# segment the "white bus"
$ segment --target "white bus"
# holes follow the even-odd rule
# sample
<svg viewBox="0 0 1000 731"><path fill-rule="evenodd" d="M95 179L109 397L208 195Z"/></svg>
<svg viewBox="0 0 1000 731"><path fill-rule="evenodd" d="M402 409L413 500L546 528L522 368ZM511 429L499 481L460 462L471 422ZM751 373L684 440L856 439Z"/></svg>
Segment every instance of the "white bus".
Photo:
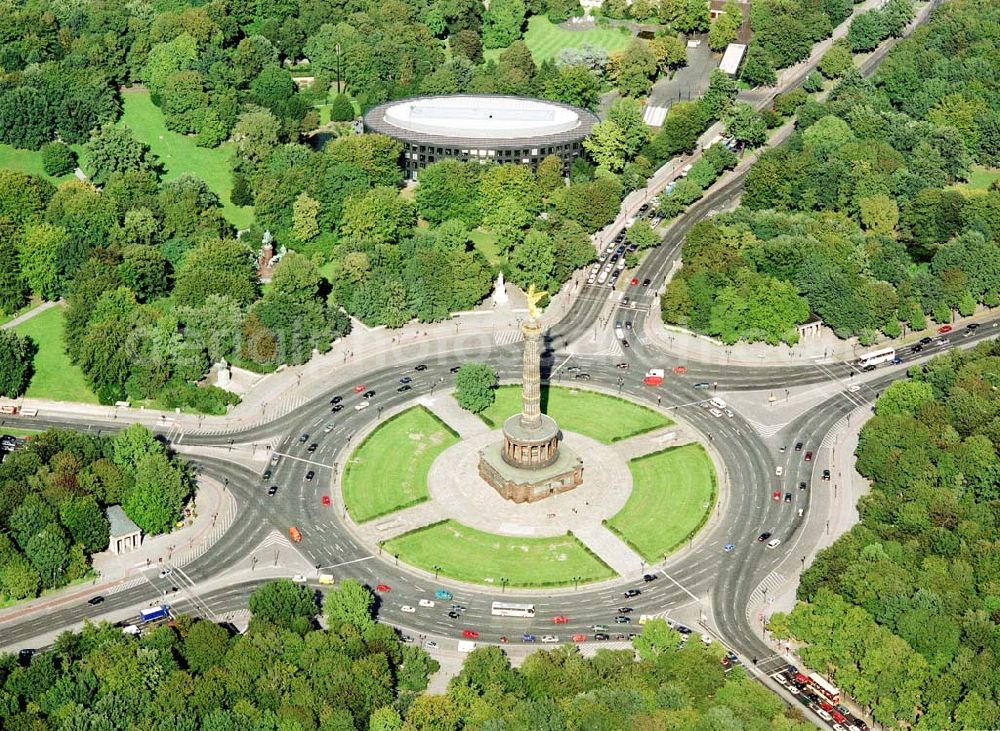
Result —
<svg viewBox="0 0 1000 731"><path fill-rule="evenodd" d="M503 616L533 618L535 615L535 610L534 605L530 604L512 603L498 602L494 601L492 604L491 613L495 616Z"/></svg>
<svg viewBox="0 0 1000 731"><path fill-rule="evenodd" d="M863 355L859 358L859 365L863 367L878 365L884 363L891 362L896 359L896 354L894 348L887 348L871 352Z"/></svg>
<svg viewBox="0 0 1000 731"><path fill-rule="evenodd" d="M820 675L814 672L809 674L808 677L810 684L831 703L835 704L839 703L841 699L839 690L827 681Z"/></svg>

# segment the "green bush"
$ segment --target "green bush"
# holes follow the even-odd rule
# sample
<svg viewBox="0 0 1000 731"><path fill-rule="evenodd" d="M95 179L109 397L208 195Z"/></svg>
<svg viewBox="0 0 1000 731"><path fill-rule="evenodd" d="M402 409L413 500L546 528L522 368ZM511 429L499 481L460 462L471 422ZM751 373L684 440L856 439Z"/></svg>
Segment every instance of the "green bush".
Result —
<svg viewBox="0 0 1000 731"><path fill-rule="evenodd" d="M167 383L160 393L159 400L165 408L180 408L212 415L225 415L228 405L239 403L240 399L237 395L215 386L200 386L186 382L172 381Z"/></svg>
<svg viewBox="0 0 1000 731"><path fill-rule="evenodd" d="M42 146L41 151L43 169L47 175L58 177L73 172L77 165L76 153L65 143L58 141L53 141Z"/></svg>
<svg viewBox="0 0 1000 731"><path fill-rule="evenodd" d="M344 93L339 93L334 99L332 103L330 112L332 121L350 121L354 119L355 115L354 107L348 98Z"/></svg>

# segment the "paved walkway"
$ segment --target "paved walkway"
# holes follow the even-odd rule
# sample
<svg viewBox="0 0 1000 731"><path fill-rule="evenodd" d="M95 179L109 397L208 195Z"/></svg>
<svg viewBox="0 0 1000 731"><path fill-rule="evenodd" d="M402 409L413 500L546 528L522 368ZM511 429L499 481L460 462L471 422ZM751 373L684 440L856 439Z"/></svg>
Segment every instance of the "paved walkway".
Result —
<svg viewBox="0 0 1000 731"><path fill-rule="evenodd" d="M454 430L464 439L490 432L490 428L476 415L460 407L451 390L442 389L437 395L421 397L417 402L427 408Z"/></svg>
<svg viewBox="0 0 1000 731"><path fill-rule="evenodd" d="M11 329L47 310L60 304L60 302L50 301L45 301L23 313L15 317L8 322L3 324L0 329Z"/></svg>
<svg viewBox="0 0 1000 731"><path fill-rule="evenodd" d="M655 452L699 440L698 435L689 427L674 423L676 424L614 443L612 447L619 457L627 461Z"/></svg>

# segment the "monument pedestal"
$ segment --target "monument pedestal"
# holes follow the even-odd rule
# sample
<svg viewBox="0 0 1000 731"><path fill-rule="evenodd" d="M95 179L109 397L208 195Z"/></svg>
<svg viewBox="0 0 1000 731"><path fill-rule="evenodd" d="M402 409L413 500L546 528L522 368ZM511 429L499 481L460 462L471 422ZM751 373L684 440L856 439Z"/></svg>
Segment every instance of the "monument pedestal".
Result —
<svg viewBox="0 0 1000 731"><path fill-rule="evenodd" d="M543 467L528 469L513 466L505 458L505 443L494 443L479 451L479 475L504 498L516 503L532 503L550 496L571 490L581 485L583 481L583 464L581 459L563 444L555 455L555 460Z"/></svg>

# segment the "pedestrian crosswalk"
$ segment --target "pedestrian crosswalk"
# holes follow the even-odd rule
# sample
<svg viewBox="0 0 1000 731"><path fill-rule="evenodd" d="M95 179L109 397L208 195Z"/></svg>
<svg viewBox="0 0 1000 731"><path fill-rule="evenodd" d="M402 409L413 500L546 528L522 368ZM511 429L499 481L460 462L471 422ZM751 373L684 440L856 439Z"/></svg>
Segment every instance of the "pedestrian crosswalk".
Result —
<svg viewBox="0 0 1000 731"><path fill-rule="evenodd" d="M765 424L746 417L746 420L754 429L759 435L766 438L772 436L782 430L786 425L786 423L770 424Z"/></svg>
<svg viewBox="0 0 1000 731"><path fill-rule="evenodd" d="M658 127L662 126L668 110L667 107L648 105L645 108L643 118L646 124L653 127Z"/></svg>
<svg viewBox="0 0 1000 731"><path fill-rule="evenodd" d="M757 605L760 600L766 601L774 596L777 590L781 588L785 583L786 579L782 574L776 571L771 571L758 586L752 599L747 605L746 610L746 618L749 623L753 623L753 616Z"/></svg>
<svg viewBox="0 0 1000 731"><path fill-rule="evenodd" d="M105 595L111 595L123 592L138 586L145 582L145 578L141 576L122 583L117 584L104 591Z"/></svg>
<svg viewBox="0 0 1000 731"><path fill-rule="evenodd" d="M513 344L523 340L523 334L519 329L515 329L511 329L496 331L494 334L494 342L496 346L501 346Z"/></svg>
<svg viewBox="0 0 1000 731"><path fill-rule="evenodd" d="M271 531L252 552L254 552L266 549L272 547L286 548L291 547L291 543L289 539L281 533L277 531Z"/></svg>

